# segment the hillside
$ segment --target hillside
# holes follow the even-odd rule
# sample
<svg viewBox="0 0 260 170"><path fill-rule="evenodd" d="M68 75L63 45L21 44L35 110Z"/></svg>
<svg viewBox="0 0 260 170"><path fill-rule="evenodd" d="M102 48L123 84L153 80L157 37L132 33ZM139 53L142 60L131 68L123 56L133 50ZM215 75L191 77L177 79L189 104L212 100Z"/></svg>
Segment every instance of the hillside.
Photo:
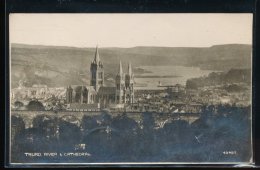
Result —
<svg viewBox="0 0 260 170"><path fill-rule="evenodd" d="M145 65L177 65L199 67L202 69L217 70L226 71L232 68L251 68L251 45L237 44L230 44L226 45L219 45L206 48L170 47L144 47L122 48L99 48L100 57L104 64L106 77L106 84L111 85L113 84L114 73L117 71L117 67L119 60L121 60L125 70L128 62L131 62L134 67ZM95 48L81 48L71 47L51 46L12 44L11 49L11 62L12 70L11 75L12 83L12 87L17 87L19 80L23 80L28 87L33 84L40 83L46 84L49 86L63 86L71 84L85 84L89 82L89 72L90 64L94 56ZM137 71L141 71L137 68L133 71Z"/></svg>
<svg viewBox="0 0 260 170"><path fill-rule="evenodd" d="M187 80L186 87L189 89L196 89L200 87L218 85L228 84L239 83L245 83L249 85L250 87L251 81L251 70L249 69L230 69L229 71L225 72L221 72L217 73L213 72L208 75L207 77L203 77L195 78ZM242 87L234 85L233 85L225 87L227 88L225 89L229 91L235 90L234 91L244 90L242 89L238 89Z"/></svg>

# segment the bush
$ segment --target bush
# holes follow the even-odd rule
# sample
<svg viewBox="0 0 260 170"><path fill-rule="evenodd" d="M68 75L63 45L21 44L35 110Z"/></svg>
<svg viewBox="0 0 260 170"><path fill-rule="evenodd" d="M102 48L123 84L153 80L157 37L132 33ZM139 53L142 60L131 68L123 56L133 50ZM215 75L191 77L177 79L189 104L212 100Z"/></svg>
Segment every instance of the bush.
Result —
<svg viewBox="0 0 260 170"><path fill-rule="evenodd" d="M31 111L40 111L45 110L45 109L42 103L38 101L34 101L34 99L32 102L31 100L27 106L27 109Z"/></svg>

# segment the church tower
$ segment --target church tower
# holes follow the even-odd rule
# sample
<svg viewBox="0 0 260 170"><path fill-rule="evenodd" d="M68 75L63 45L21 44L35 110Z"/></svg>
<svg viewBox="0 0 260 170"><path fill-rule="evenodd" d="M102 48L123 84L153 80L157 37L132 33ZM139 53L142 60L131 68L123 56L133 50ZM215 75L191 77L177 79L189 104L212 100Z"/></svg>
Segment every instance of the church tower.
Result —
<svg viewBox="0 0 260 170"><path fill-rule="evenodd" d="M68 103L72 103L73 99L73 90L70 85L69 87L68 85L66 92L66 102Z"/></svg>
<svg viewBox="0 0 260 170"><path fill-rule="evenodd" d="M133 102L134 104L134 74L132 72L131 62L130 64L129 62L128 67L128 72L125 76L125 85L126 93L125 91L126 95L126 103L132 104Z"/></svg>
<svg viewBox="0 0 260 170"><path fill-rule="evenodd" d="M115 102L116 104L120 104L125 102L125 97L124 93L125 89L125 78L122 67L121 60L119 64L119 69L117 74L116 77L115 84L116 82L116 89Z"/></svg>
<svg viewBox="0 0 260 170"><path fill-rule="evenodd" d="M101 62L99 56L98 47L97 45L96 50L94 60L92 61L90 69L91 75L91 80L90 85L93 86L96 91L98 91L99 87L103 86L104 84L104 72L103 63Z"/></svg>

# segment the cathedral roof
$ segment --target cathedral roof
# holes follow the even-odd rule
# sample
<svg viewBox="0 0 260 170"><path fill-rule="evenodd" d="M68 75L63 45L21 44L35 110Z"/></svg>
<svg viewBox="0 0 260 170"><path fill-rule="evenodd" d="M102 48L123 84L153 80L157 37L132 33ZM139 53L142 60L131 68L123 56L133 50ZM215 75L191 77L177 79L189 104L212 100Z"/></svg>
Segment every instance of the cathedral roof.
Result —
<svg viewBox="0 0 260 170"><path fill-rule="evenodd" d="M101 94L107 94L105 95L110 94L115 94L116 88L117 87L100 87L98 93Z"/></svg>
<svg viewBox="0 0 260 170"><path fill-rule="evenodd" d="M86 86L86 88L87 88L89 92L96 93L96 89L95 91L94 86Z"/></svg>
<svg viewBox="0 0 260 170"><path fill-rule="evenodd" d="M73 90L73 91L77 92L78 91L83 89L81 88L84 88L88 90L90 92L95 93L96 92L93 86L83 86L75 85L71 85L71 87Z"/></svg>

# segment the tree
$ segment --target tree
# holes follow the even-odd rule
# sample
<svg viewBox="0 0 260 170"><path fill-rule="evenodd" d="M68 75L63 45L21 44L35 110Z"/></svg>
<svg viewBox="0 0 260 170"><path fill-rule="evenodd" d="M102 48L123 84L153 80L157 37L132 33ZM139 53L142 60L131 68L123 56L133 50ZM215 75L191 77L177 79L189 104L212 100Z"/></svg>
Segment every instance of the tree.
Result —
<svg viewBox="0 0 260 170"><path fill-rule="evenodd" d="M198 89L198 86L194 79L189 79L191 80L187 80L186 83L186 88L189 89Z"/></svg>
<svg viewBox="0 0 260 170"><path fill-rule="evenodd" d="M24 106L24 104L23 103L19 101L15 101L14 106L16 106L14 107L18 109Z"/></svg>
<svg viewBox="0 0 260 170"><path fill-rule="evenodd" d="M40 111L45 110L44 106L43 105L40 101L34 100L32 100L32 102L31 100L27 106L27 109L31 111Z"/></svg>
<svg viewBox="0 0 260 170"><path fill-rule="evenodd" d="M95 128L99 127L99 125L96 120L95 117L89 116L84 115L82 119L82 124L81 122L82 127L85 131L89 131Z"/></svg>

